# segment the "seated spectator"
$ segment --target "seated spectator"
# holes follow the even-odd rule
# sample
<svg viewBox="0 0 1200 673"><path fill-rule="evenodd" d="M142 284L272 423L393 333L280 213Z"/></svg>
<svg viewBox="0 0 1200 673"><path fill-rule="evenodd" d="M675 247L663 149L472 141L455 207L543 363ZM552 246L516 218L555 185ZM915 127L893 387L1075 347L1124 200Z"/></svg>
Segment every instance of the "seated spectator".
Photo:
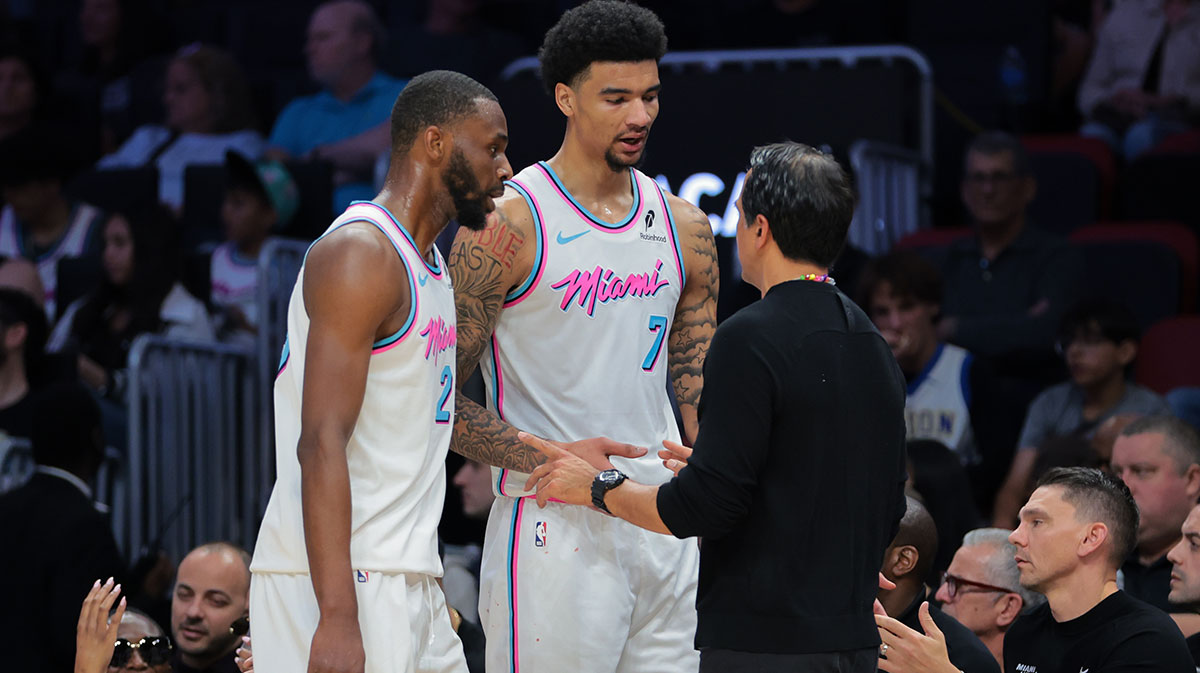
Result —
<svg viewBox="0 0 1200 673"><path fill-rule="evenodd" d="M221 212L226 241L214 250L211 260L211 303L219 311L218 332L223 341L252 343L258 327L257 304L257 264L259 253L273 228L285 226L295 214L299 200L298 188L285 167L277 161L261 160L252 163L235 152L228 152L226 156L227 185Z"/></svg>
<svg viewBox="0 0 1200 673"><path fill-rule="evenodd" d="M1057 673L1146 670L1158 673L1195 673L1183 636L1166 614L1120 591L1115 580L1117 568L1134 549L1139 512L1132 496L1122 482L1098 470L1085 468L1058 468L1047 473L1021 511L1021 524L1008 538L1017 547L1016 560L1022 587L1045 594L1047 603L1018 618L1004 637L1003 650L1006 671ZM887 617L877 617L888 658L880 667L889 672L931 673L954 670L945 653L945 640L939 632L924 636ZM923 613L922 625L930 632L933 622Z"/></svg>
<svg viewBox="0 0 1200 673"><path fill-rule="evenodd" d="M1168 554L1172 567L1168 599L1174 611L1185 611L1191 613L1200 613L1200 505L1195 505L1190 511L1181 528L1181 537ZM1200 632L1189 636L1186 641L1194 662L1200 670Z"/></svg>
<svg viewBox="0 0 1200 673"><path fill-rule="evenodd" d="M281 111L269 138L269 156L282 160L291 158L325 160L334 164L336 188L332 212L342 212L353 200L369 200L375 196L370 180L377 158L388 149L390 141L390 113L396 98L407 82L378 71L377 65L385 32L372 7L362 0L334 0L320 5L311 16L305 50L311 78L322 87L321 93L295 99Z"/></svg>
<svg viewBox="0 0 1200 673"><path fill-rule="evenodd" d="M26 293L9 288L0 288L0 432L11 438L29 439L32 434L32 384L42 359L48 328L42 308Z"/></svg>
<svg viewBox="0 0 1200 673"><path fill-rule="evenodd" d="M994 520L997 527L1011 527L1030 482L1030 476L1041 446L1052 437L1074 435L1090 439L1100 425L1110 418L1122 414L1155 414L1168 412L1165 401L1155 393L1128 380L1132 364L1137 354L1140 331L1136 319L1128 309L1120 304L1106 301L1090 301L1075 307L1063 320L1058 349L1065 358L1071 376L1071 380L1045 389L1031 404L1012 465L996 500Z"/></svg>
<svg viewBox="0 0 1200 673"><path fill-rule="evenodd" d="M36 264L46 297L44 310L52 321L61 309L56 302L58 260L98 254L103 213L96 207L69 199L62 186L71 172L68 150L56 137L40 130L27 129L0 142L0 184L6 204L0 214L0 255L25 258Z"/></svg>
<svg viewBox="0 0 1200 673"><path fill-rule="evenodd" d="M44 314L45 292L36 266L27 260L19 257L7 257L0 254L0 287L15 289L23 292L33 298L42 309Z"/></svg>
<svg viewBox="0 0 1200 673"><path fill-rule="evenodd" d="M1135 552L1121 566L1124 592L1165 611L1170 611L1169 597L1171 564L1166 555L1179 540L1181 527L1200 495L1200 438L1188 424L1170 415L1144 417L1128 425L1114 442L1111 464L1112 473L1126 484L1138 505L1140 516Z"/></svg>
<svg viewBox="0 0 1200 673"><path fill-rule="evenodd" d="M102 158L97 165L99 169L130 168L153 165L159 170L159 199L178 212L183 206L185 169L190 165L221 164L227 150L234 150L252 159L257 158L264 150L264 142L257 130L249 88L241 68L228 53L210 46L190 45L176 52L167 69L163 102L166 108L165 124L141 126L116 152Z"/></svg>
<svg viewBox="0 0 1200 673"><path fill-rule="evenodd" d="M878 599L887 614L915 631L924 633L918 618L920 606L930 595L926 585L939 542L932 518L918 500L908 496L906 512L900 523L898 534L884 554L882 574L896 586L892 589L880 589ZM977 636L954 618L936 607L930 606L930 615L945 637L950 662L963 673L1000 673L1000 669L991 654Z"/></svg>
<svg viewBox="0 0 1200 673"><path fill-rule="evenodd" d="M38 89L34 63L25 55L18 51L0 48L0 141L32 125L38 101Z"/></svg>
<svg viewBox="0 0 1200 673"><path fill-rule="evenodd" d="M1008 541L1009 529L983 528L971 531L963 537L962 546L957 550L936 594L936 599L942 603L942 610L975 633L1004 671L1003 642L1005 633L1018 617L1044 602L1044 597L1021 586L1019 582L1019 571L1015 561L1016 547Z"/></svg>
<svg viewBox="0 0 1200 673"><path fill-rule="evenodd" d="M124 446L123 404L128 351L135 337L146 333L191 340L213 340L214 334L204 305L186 291L177 280L179 270L178 251L171 241L174 224L159 207L142 213L111 216L104 226L103 275L96 289L70 305L53 331L48 349L53 352L72 350L78 354L78 367L80 379L103 398L107 431L118 435L110 438L114 446Z"/></svg>
<svg viewBox="0 0 1200 673"><path fill-rule="evenodd" d="M1100 29L1098 42L1078 95L1080 111L1087 120L1081 130L1081 134L1103 139L1119 154L1131 160L1152 148L1167 135L1185 130L1200 116L1200 60L1197 56L1197 46L1200 42L1200 4L1193 0L1131 0L1116 3Z"/></svg>
<svg viewBox="0 0 1200 673"><path fill-rule="evenodd" d="M150 671L154 673L172 673L171 658L173 645L160 626L149 616L127 606L125 597L115 600L122 590L120 584L114 586L111 579L103 583L98 579L85 599L79 615L76 639L77 644L74 673L109 673L127 671Z"/></svg>
<svg viewBox="0 0 1200 673"><path fill-rule="evenodd" d="M234 653L241 641L248 615L250 581L249 554L232 543L218 542L203 545L191 551L180 563L172 599L171 631L175 647L171 662L174 673L235 673L238 669L234 659Z"/></svg>
<svg viewBox="0 0 1200 673"><path fill-rule="evenodd" d="M48 385L36 398L32 416L32 451L36 469L29 483L0 497L0 536L12 551L1 556L0 572L13 579L6 594L13 605L21 606L21 618L7 621L6 636L24 644L6 654L3 669L14 671L69 671L75 654L75 633L80 597L86 595L96 577L122 577L125 568L107 517L94 500L91 484L101 463L104 446L99 408L89 392L77 383Z"/></svg>
<svg viewBox="0 0 1200 673"><path fill-rule="evenodd" d="M1016 138L1003 132L987 132L973 139L966 154L962 196L977 235L951 243L943 267L944 292L938 329L939 338L962 347L979 356L1003 358L1006 370L1023 365L1043 375L1045 361L1051 357L1055 333L1064 312L1076 301L1083 269L1081 255L1064 240L1028 224L1025 212L1038 190L1025 150Z"/></svg>
<svg viewBox="0 0 1200 673"><path fill-rule="evenodd" d="M934 440L912 440L907 443L908 471L911 489L921 500L936 524L939 539L954 540L961 539L965 533L979 526L982 522L974 503L971 487L963 467L954 454L944 445ZM953 548L947 547L934 552L931 561L931 575L936 578L947 568L953 555Z"/></svg>

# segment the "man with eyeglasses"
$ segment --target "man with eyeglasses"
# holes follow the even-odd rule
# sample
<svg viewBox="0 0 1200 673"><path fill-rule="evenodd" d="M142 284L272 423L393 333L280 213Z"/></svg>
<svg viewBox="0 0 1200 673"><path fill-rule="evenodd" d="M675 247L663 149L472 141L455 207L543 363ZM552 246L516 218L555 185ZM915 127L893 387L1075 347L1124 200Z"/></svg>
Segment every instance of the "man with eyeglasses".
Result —
<svg viewBox="0 0 1200 673"><path fill-rule="evenodd" d="M964 536L961 546L956 552L937 592L935 598L942 603L942 610L972 631L1003 667L1003 643L1004 635L1020 614L1028 611L1045 601L1043 596L1020 586L1018 569L1015 561L1016 547L1008 541L1009 530L994 528L983 528L971 531Z"/></svg>
<svg viewBox="0 0 1200 673"><path fill-rule="evenodd" d="M914 631L924 633L919 617L920 606L929 598L926 584L938 547L937 531L933 520L926 508L917 499L906 497L906 511L894 540L885 552L882 570L883 575L896 585L893 589L880 589L879 600L886 613ZM964 673L999 673L1000 669L989 651L971 631L953 617L935 607L929 606L929 614L939 631L944 635L949 661ZM881 646L881 652L885 657L887 648Z"/></svg>

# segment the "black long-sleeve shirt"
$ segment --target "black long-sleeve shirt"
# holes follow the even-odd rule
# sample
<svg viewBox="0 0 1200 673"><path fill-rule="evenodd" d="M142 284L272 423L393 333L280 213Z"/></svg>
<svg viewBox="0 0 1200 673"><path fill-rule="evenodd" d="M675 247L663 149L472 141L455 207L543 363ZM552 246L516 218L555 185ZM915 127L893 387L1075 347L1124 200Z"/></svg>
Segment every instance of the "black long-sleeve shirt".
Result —
<svg viewBox="0 0 1200 673"><path fill-rule="evenodd" d="M851 650L876 646L880 642L871 610L883 555L904 512L904 379L886 344L861 309L830 285L800 280L777 285L760 301L740 311L717 328L704 366L705 388L699 407L699 432L689 465L658 491L657 504L662 521L678 537L702 536L695 645L749 652L796 654Z"/></svg>

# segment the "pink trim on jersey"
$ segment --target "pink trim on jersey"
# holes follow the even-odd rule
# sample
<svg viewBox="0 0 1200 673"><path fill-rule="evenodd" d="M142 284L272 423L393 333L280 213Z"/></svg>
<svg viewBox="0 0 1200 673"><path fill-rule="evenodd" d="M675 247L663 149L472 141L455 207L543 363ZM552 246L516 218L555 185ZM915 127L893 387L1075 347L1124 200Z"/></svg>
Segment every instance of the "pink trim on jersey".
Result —
<svg viewBox="0 0 1200 673"><path fill-rule="evenodd" d="M511 599L512 621L513 673L520 673L519 637L518 588L518 562L520 546L519 545L524 499L518 500L513 543L511 571L512 589Z"/></svg>
<svg viewBox="0 0 1200 673"><path fill-rule="evenodd" d="M416 279L408 263L401 254L401 260L407 273L413 305L407 322L392 342L371 350L372 355L384 353L403 343L408 335L414 330L419 314L419 291L417 290Z"/></svg>
<svg viewBox="0 0 1200 673"><path fill-rule="evenodd" d="M678 231L675 225L673 217L665 200L665 195L662 188L656 182L655 186L659 199L663 209L663 213L667 227L671 229L670 242L674 254L674 258L680 278L680 288L681 296L686 284L681 256L677 240L678 236Z"/></svg>
<svg viewBox="0 0 1200 673"><path fill-rule="evenodd" d="M491 337L493 365L496 391L495 390L496 410L497 415L501 420L505 420L503 410L503 403L504 399L503 388L503 379L500 364L498 343L494 334ZM505 491L505 484L507 477L508 469L502 468L497 484L497 489L502 496L510 496Z"/></svg>
<svg viewBox="0 0 1200 673"><path fill-rule="evenodd" d="M425 258L423 253L416 248L416 244L407 230L403 228L400 224L388 210L379 205L369 201L364 201L354 205L370 206L378 210L386 216L387 221L391 222L403 239L408 242L411 248L427 269L434 278L441 279L443 274L441 270L435 270ZM444 264L439 263L439 267L444 268ZM434 256L440 258L436 251Z"/></svg>
<svg viewBox="0 0 1200 673"><path fill-rule="evenodd" d="M539 283L547 265L548 254L550 241L546 232L545 223L540 206L534 193L525 185L516 180L509 180L521 187L534 205L536 218L540 230L542 241L542 253L538 268L531 284L521 295L510 301L503 304L501 308L506 308L520 304L531 295Z"/></svg>
<svg viewBox="0 0 1200 673"><path fill-rule="evenodd" d="M607 233L621 233L629 230L637 223L641 214L645 207L646 198L639 198L639 209L630 219L627 224L619 228L606 227L595 223L570 197L558 184L550 173L540 164L533 164L543 175L553 188L562 198L564 202L568 205L588 224L595 229ZM635 173L631 172L633 188L640 194L641 189Z"/></svg>

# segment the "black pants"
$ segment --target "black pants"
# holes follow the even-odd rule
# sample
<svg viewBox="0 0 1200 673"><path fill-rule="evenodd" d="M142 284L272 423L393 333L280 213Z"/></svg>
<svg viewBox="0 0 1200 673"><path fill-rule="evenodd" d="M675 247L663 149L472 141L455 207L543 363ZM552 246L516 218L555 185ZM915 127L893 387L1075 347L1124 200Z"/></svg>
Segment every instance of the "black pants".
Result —
<svg viewBox="0 0 1200 673"><path fill-rule="evenodd" d="M805 654L785 654L757 653L709 648L702 648L700 652L700 673L876 673L878 660L878 647L852 651Z"/></svg>

